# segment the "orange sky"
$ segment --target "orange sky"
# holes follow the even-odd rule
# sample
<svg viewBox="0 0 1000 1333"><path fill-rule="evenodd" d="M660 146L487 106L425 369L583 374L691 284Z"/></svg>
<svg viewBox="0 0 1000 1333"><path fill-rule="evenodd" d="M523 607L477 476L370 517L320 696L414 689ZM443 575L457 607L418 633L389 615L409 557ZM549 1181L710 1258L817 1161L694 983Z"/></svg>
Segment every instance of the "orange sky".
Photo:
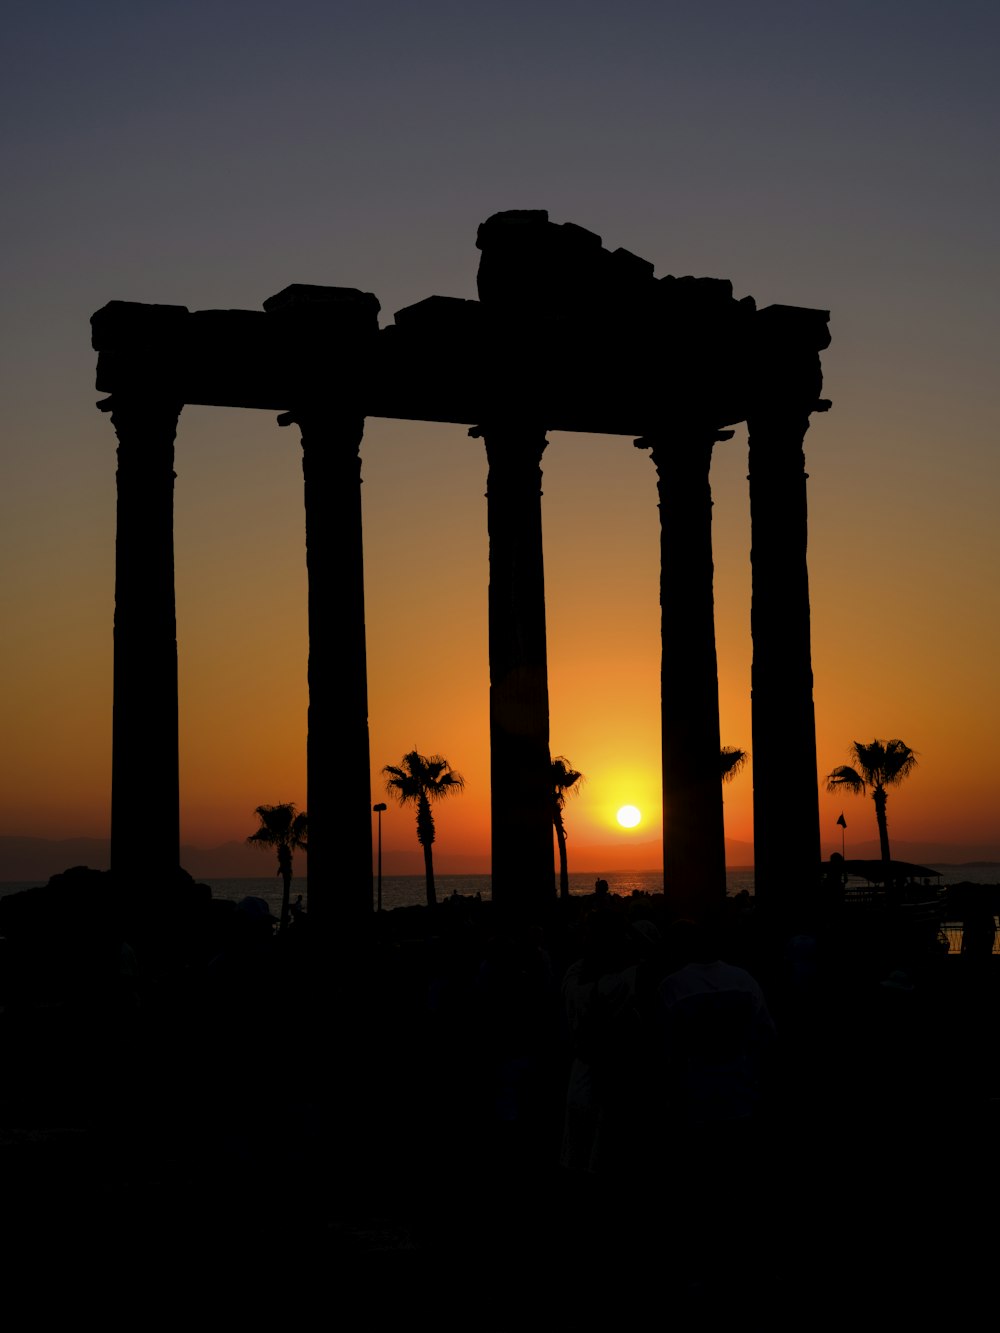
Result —
<svg viewBox="0 0 1000 1333"><path fill-rule="evenodd" d="M995 48L995 18L959 23L909 10L903 27L866 9L808 17L720 3L683 17L641 5L608 23L595 8L534 17L530 50L521 41L517 5L475 26L383 24L361 11L320 16L292 1L281 34L266 26L236 49L223 13L197 16L197 42L149 17L73 20L57 36L25 10L11 36L21 54L5 93L24 127L13 151L5 369L3 752L0 834L106 836L109 818L115 501L113 428L96 410L88 316L109 299L250 308L294 280L357 286L379 295L383 317L429 294L475 296L475 226L498 208L543 207L655 262L656 271L731 277L737 297L831 309L832 346L822 357L832 412L815 420L807 440L815 692L820 773L847 761L850 741L899 736L920 754L917 771L888 801L893 842L955 846L954 859L1000 854L994 763L1000 737L995 678L1000 651L998 473L993 394L998 304L995 176L996 84L984 54ZM247 836L257 803L305 799L305 573L300 455L295 429L279 430L271 414L186 408L177 444L176 535L181 687L182 841L207 846ZM460 427L371 420L362 446L373 802L383 795L377 771L411 748L443 753L467 778L466 793L439 808L438 853L481 856L489 841L486 472L484 448ZM542 464L552 744L588 776L567 812L571 861L591 846L628 848L659 839L658 520L654 466L628 439L553 434ZM750 748L750 574L745 432L739 429L712 466L722 741ZM872 802L820 794L824 852L840 848L836 817L844 808L850 844L876 838ZM725 790L727 838L752 842L751 770ZM390 809L383 823L386 848L415 846L412 814ZM627 801L645 812L636 831L618 830L613 812Z"/></svg>
<svg viewBox="0 0 1000 1333"><path fill-rule="evenodd" d="M293 430L279 430L270 415L186 408L177 447L177 590L181 668L182 840L205 847L246 835L255 803L292 799L304 806L305 578L299 450ZM892 514L876 529L880 498L854 502L855 515L868 509L875 536L842 550L848 482L837 408L810 431L811 574L819 757L823 773L845 760L850 739L899 735L920 752L918 771L889 799L890 831L899 840L985 843L995 829L988 759L979 746L981 720L969 701L988 697L997 642L996 621L976 628L985 652L954 652L972 625L976 596L991 596L988 569L952 553L950 578L934 571L948 541L929 533L893 552ZM373 801L383 796L379 769L413 747L444 754L467 779L466 791L438 809L438 850L445 855L482 854L489 842L486 476L485 450L459 427L372 420L363 447ZM567 810L571 855L591 845L631 847L659 839L659 692L658 521L654 465L629 439L553 434L543 461L552 748L585 772L586 784ZM29 565L23 619L33 647L24 657L11 748L21 759L5 831L58 836L106 833L108 809L114 513L113 437L103 417L83 418L105 458L86 544L93 567L56 589L42 559ZM745 433L717 448L713 471L717 622L723 742L750 748L749 530ZM826 850L840 846L836 817L846 807L849 843L875 836L872 803L821 795L821 822ZM752 843L752 777L748 770L725 789L727 838ZM413 814L390 807L383 824L385 850L414 846ZM620 830L614 812L627 801L644 811L637 830Z"/></svg>

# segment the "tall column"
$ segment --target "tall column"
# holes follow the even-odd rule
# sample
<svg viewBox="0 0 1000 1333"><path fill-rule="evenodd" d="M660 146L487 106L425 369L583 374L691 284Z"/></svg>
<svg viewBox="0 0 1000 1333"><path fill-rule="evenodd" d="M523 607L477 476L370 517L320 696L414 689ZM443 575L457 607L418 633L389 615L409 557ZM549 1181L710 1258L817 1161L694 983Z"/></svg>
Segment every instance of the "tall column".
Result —
<svg viewBox="0 0 1000 1333"><path fill-rule="evenodd" d="M309 915L316 928L364 926L372 917L372 880L371 802L363 559L360 449L365 418L318 408L297 410L279 417L279 424L298 423L302 436L308 582L308 625L309 629L307 771L308 855L307 902Z"/></svg>
<svg viewBox="0 0 1000 1333"><path fill-rule="evenodd" d="M752 535L752 735L754 786L755 889L759 905L784 917L813 892L820 863L817 766L807 559L807 478L803 442L809 423L809 407L773 402L757 407L749 418L749 477Z"/></svg>
<svg viewBox="0 0 1000 1333"><path fill-rule="evenodd" d="M111 821L111 868L119 882L138 889L162 887L176 878L179 866L178 682L173 533L174 443L181 404L131 399L118 395L98 405L110 415L118 440Z"/></svg>
<svg viewBox="0 0 1000 1333"><path fill-rule="evenodd" d="M710 467L714 442L731 438L732 432L719 432L714 426L683 422L670 432L637 440L637 447L648 448L657 471L661 530L661 711L663 796L664 888L667 902L678 915L702 917L723 902L726 891L717 658L715 641Z"/></svg>
<svg viewBox="0 0 1000 1333"><path fill-rule="evenodd" d="M302 440L308 583L307 898L310 921L331 941L331 926L348 943L373 920L373 873L360 454L378 324L379 303L372 294L346 288L293 284L263 301L277 373L293 410L278 417L279 425L299 424Z"/></svg>
<svg viewBox="0 0 1000 1333"><path fill-rule="evenodd" d="M541 459L546 443L544 429L491 423L469 433L484 438L489 468L487 489L490 554L489 617L492 851L492 893L501 912L523 917L543 910L556 900L553 842L553 793L551 775L541 505Z"/></svg>
<svg viewBox="0 0 1000 1333"><path fill-rule="evenodd" d="M755 358L752 370L753 397L748 414L752 584L752 733L754 790L755 890L759 908L788 925L797 913L811 908L820 870L818 786L807 560L807 477L803 444L811 412L828 410L830 402L819 398L823 377L818 353L829 344L829 311L773 305L757 312Z"/></svg>

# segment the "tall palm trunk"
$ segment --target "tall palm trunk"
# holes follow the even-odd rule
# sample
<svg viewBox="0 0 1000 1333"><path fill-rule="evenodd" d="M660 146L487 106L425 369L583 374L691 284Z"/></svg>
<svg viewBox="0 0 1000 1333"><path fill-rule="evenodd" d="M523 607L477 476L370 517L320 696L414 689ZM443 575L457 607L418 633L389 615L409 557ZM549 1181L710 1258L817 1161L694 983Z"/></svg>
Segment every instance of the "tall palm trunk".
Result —
<svg viewBox="0 0 1000 1333"><path fill-rule="evenodd" d="M568 899L569 895L568 874L568 865L565 828L561 810L557 807L554 814L554 823L558 847L560 870L560 899Z"/></svg>
<svg viewBox="0 0 1000 1333"><path fill-rule="evenodd" d="M430 843L426 843L423 847L426 883L426 899L428 907L433 907L437 905L432 855L432 848Z"/></svg>
<svg viewBox="0 0 1000 1333"><path fill-rule="evenodd" d="M417 824L418 840L423 848L425 868L427 906L436 907L436 894L433 865L432 846L435 836L433 818L427 797L422 792L418 799Z"/></svg>
<svg viewBox="0 0 1000 1333"><path fill-rule="evenodd" d="M884 863L889 863L891 859L886 817L887 791L882 786L876 786L872 794L876 812L876 816L880 842L881 858Z"/></svg>
<svg viewBox="0 0 1000 1333"><path fill-rule="evenodd" d="M282 931L286 930L288 925L290 905L290 890L292 875L290 870L282 872L283 889L279 930Z"/></svg>
<svg viewBox="0 0 1000 1333"><path fill-rule="evenodd" d="M279 931L285 931L288 925L290 898L290 889L292 877L292 862L290 849L285 846L278 846L278 857L279 873L282 879L283 887Z"/></svg>

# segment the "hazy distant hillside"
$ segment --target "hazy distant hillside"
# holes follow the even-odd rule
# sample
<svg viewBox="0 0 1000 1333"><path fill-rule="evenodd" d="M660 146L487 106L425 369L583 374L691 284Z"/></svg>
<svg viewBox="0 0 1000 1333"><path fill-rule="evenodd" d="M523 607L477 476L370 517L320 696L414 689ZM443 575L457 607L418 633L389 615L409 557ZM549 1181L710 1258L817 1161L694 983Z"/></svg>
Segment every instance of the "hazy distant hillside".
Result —
<svg viewBox="0 0 1000 1333"><path fill-rule="evenodd" d="M74 866L85 865L95 869L107 869L109 864L109 840L96 838L52 839L5 836L0 838L0 881L45 881L53 875ZM185 846L181 848L181 864L197 879L232 877L253 877L267 874L275 868L273 855L234 841L215 848L204 849Z"/></svg>
<svg viewBox="0 0 1000 1333"><path fill-rule="evenodd" d="M926 865L943 864L954 865L1000 861L1000 842L977 844L953 844L941 842L920 842L891 839L891 852L895 859ZM877 838L863 842L845 841L845 852L848 859L859 860L875 860L881 858L880 846ZM824 860L834 851L840 853L840 844L824 846Z"/></svg>
<svg viewBox="0 0 1000 1333"><path fill-rule="evenodd" d="M59 840L4 835L0 840L0 881L45 881L54 874L76 865L85 865L97 869L107 869L109 862L109 839L79 838Z"/></svg>

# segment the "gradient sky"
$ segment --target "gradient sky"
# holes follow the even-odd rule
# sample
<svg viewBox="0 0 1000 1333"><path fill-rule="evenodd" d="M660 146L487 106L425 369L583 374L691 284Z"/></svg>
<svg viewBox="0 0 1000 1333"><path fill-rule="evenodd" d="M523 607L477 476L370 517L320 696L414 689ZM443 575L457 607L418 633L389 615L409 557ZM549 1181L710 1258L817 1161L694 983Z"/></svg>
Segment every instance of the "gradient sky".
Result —
<svg viewBox="0 0 1000 1333"><path fill-rule="evenodd" d="M730 277L736 297L830 309L833 344L822 358L831 413L815 418L807 440L815 691L820 773L847 761L850 741L899 736L919 752L919 769L889 801L890 836L1000 858L997 791L1000 526L994 380L998 325L998 10L989 4L889 3L424 3L47 3L5 7L4 210L3 756L0 834L106 836L109 822L116 438L96 403L88 316L111 299L250 309L292 281L355 286L378 295L383 318L431 293L475 297L477 223L501 208L545 208L655 262L656 272ZM305 570L299 438L268 413L185 408L177 441L176 534L181 706L182 841L207 846L247 836L257 803L305 799ZM411 748L443 753L467 778L467 792L439 809L439 852L482 854L489 840L486 475L485 450L460 427L371 420L363 449L373 802L383 797L378 771ZM659 839L658 522L654 466L627 439L553 433L543 461L552 746L588 775L567 815L571 854L590 845L631 847ZM713 472L722 741L750 748L749 528L745 430L717 449ZM872 802L821 794L824 852L840 848L836 816L845 809L849 844L876 837ZM726 788L727 837L752 841L751 775ZM412 816L388 811L385 846L415 846ZM647 816L633 833L617 831L613 812L630 801Z"/></svg>

